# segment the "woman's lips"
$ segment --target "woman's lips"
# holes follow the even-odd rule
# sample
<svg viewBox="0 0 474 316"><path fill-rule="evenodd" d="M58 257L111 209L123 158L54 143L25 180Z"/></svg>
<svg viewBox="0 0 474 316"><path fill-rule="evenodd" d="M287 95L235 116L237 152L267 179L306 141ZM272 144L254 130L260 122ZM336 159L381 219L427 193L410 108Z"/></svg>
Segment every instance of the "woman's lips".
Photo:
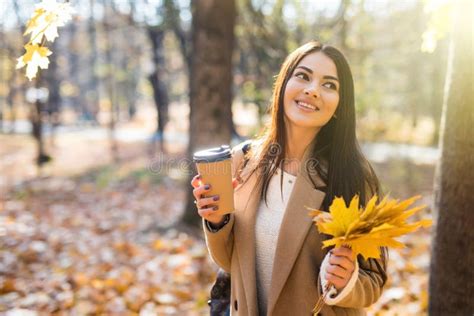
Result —
<svg viewBox="0 0 474 316"><path fill-rule="evenodd" d="M304 111L309 112L314 112L319 111L319 108L316 106L312 104L304 102L305 101L295 101L296 104L298 108Z"/></svg>

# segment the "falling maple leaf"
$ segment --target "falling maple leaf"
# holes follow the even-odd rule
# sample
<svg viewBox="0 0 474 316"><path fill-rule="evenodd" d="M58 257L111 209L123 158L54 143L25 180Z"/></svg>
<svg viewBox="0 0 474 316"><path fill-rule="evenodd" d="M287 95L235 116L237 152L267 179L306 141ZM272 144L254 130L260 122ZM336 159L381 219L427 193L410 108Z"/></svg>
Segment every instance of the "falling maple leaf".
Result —
<svg viewBox="0 0 474 316"><path fill-rule="evenodd" d="M39 8L34 11L33 15L27 23L26 25L26 29L23 35L25 36L29 34L34 32L34 36L32 33L32 37L37 36L39 31L45 27L44 22L44 16L45 10ZM40 43L42 38L41 38L36 41L36 37L35 40L30 42L32 42L32 44Z"/></svg>
<svg viewBox="0 0 474 316"><path fill-rule="evenodd" d="M320 232L334 237L323 242L323 248L331 246L339 247L346 246L352 249L354 258L360 253L366 260L369 258L380 258L380 251L381 247L389 247L400 248L405 244L393 239L413 231L420 227L427 227L431 225L431 220L422 220L412 223L407 223L406 220L417 212L425 208L425 206L420 206L408 209L420 196L416 196L402 201L383 199L380 203L376 204L378 197L376 196L372 197L365 208L359 208L359 196L355 195L348 208L343 198L336 197L329 208L329 213L314 209L310 209L309 215L313 217L315 224Z"/></svg>
<svg viewBox="0 0 474 316"><path fill-rule="evenodd" d="M26 25L25 36L30 34L30 41L25 45L26 53L18 59L17 69L27 66L26 70L26 74L29 80L33 79L36 75L38 68L47 69L49 64L48 56L52 53L49 49L41 44L44 38L52 43L58 36L57 28L65 25L72 17L74 10L69 3L59 3L54 0L44 0L38 4L32 16Z"/></svg>
<svg viewBox="0 0 474 316"><path fill-rule="evenodd" d="M19 69L26 65L26 75L30 80L35 77L38 70L38 67L42 69L46 69L50 63L47 57L53 53L46 47L42 47L36 44L32 45L32 44L25 45L26 53L17 60L18 62L16 68Z"/></svg>
<svg viewBox="0 0 474 316"><path fill-rule="evenodd" d="M26 30L24 34L25 35L31 34L31 44L40 44L44 36L48 41L52 42L58 35L57 28L65 25L72 17L74 11L69 3L59 3L54 0L45 0L37 5L32 18L28 21Z"/></svg>

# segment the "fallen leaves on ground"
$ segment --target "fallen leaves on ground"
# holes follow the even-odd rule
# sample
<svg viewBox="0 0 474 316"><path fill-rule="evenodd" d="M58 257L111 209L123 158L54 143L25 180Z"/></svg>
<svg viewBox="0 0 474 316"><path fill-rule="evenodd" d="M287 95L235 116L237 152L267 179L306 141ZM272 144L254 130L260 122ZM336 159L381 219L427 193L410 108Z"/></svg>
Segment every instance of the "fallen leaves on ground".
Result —
<svg viewBox="0 0 474 316"><path fill-rule="evenodd" d="M388 272L388 281L382 294L378 301L368 309L368 315L398 316L411 315L427 315L428 301L428 286L430 255L431 239L430 229L423 229L409 235L401 237L401 241L407 246L403 249L390 251L389 255Z"/></svg>
<svg viewBox="0 0 474 316"><path fill-rule="evenodd" d="M68 179L50 178L32 181L26 186L18 187L0 206L0 312L11 311L29 311L36 315L82 315L93 314L126 315L194 315L206 313L209 288L216 269L208 258L204 242L200 239L173 229L159 229L170 225L179 218L183 208L184 192L180 184L166 179L162 185L153 186L133 180L126 180L103 189L98 188L96 182L78 181Z"/></svg>

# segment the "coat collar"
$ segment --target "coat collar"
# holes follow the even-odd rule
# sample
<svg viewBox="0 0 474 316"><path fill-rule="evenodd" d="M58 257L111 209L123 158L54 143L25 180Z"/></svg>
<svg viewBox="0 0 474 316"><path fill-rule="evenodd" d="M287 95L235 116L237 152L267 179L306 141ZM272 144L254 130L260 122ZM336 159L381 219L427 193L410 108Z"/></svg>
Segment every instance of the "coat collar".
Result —
<svg viewBox="0 0 474 316"><path fill-rule="evenodd" d="M296 260L308 232L312 225L312 220L308 215L308 211L306 207L319 208L325 196L325 192L315 189L310 179L310 173L314 171L314 161L309 158L315 144L314 140L305 151L299 171L283 217L275 254L272 275L272 280L268 300L268 314L272 314L279 296ZM257 183L257 173L252 173L246 183L236 190L236 203L241 203L235 207L241 212L235 219L234 227L235 236L239 236L235 241L236 249L239 257L240 269L242 273L242 280L250 314L254 315L258 314L255 265L255 229L256 215L260 202L261 183ZM318 186L324 183L318 177L314 177ZM252 170L254 166L250 165L246 170ZM246 178L244 171L241 177Z"/></svg>

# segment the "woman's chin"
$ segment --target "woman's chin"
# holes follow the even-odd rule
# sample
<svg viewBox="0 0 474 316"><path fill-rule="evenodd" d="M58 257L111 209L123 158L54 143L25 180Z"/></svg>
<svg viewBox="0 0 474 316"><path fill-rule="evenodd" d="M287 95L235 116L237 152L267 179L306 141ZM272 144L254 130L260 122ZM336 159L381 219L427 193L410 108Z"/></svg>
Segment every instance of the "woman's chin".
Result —
<svg viewBox="0 0 474 316"><path fill-rule="evenodd" d="M321 125L316 122L307 120L288 120L287 123L289 123L291 126L299 128L303 128L312 129L312 130L317 129L321 127Z"/></svg>

